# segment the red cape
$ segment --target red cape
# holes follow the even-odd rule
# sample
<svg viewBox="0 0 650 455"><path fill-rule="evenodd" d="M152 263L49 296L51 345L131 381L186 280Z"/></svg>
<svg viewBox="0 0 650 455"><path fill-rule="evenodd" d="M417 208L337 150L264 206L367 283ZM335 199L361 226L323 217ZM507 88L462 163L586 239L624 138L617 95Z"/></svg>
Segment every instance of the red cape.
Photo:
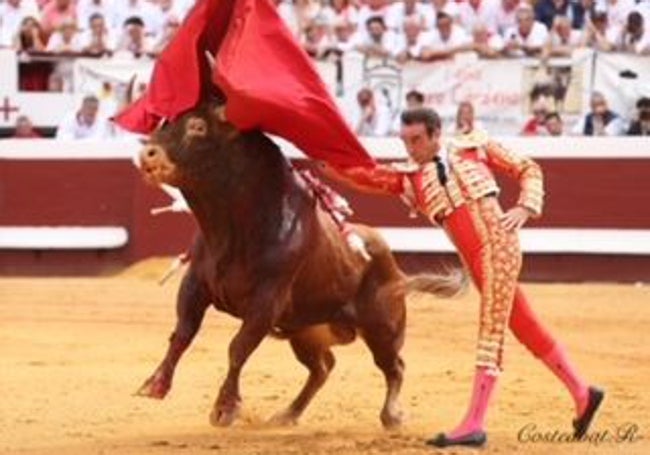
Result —
<svg viewBox="0 0 650 455"><path fill-rule="evenodd" d="M216 56L216 66L211 78L226 96L226 117L240 130L257 129L280 136L292 142L309 156L341 167L371 165L373 161L346 123L308 56L297 43L269 0L199 0L188 16L172 41L157 60L147 92L115 118L116 123L128 130L148 134L155 128L161 119L173 120L199 104L206 91L207 60L203 52L207 50Z"/></svg>

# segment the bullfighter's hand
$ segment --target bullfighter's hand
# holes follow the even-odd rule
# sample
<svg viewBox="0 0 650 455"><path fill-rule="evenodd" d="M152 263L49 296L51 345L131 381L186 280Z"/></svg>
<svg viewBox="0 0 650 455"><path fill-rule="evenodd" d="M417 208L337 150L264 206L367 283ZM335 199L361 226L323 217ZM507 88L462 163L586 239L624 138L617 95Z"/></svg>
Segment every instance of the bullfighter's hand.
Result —
<svg viewBox="0 0 650 455"><path fill-rule="evenodd" d="M501 216L500 220L503 228L508 231L512 231L517 230L524 225L531 215L530 211L524 207L520 206L515 206L503 214Z"/></svg>

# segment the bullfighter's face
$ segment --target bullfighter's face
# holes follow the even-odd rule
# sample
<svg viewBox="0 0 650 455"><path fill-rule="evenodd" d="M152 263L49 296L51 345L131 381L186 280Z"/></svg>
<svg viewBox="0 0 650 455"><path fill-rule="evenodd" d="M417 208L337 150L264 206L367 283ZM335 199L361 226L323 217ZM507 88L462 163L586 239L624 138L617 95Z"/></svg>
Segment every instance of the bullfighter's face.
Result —
<svg viewBox="0 0 650 455"><path fill-rule="evenodd" d="M174 122L168 123L158 128L145 143L140 153L141 171L146 182L153 185L159 185L164 183L181 188L190 181L192 174L196 172L198 166L207 165L210 159L210 149L218 147L219 120L207 110L201 111L197 110L189 113Z"/></svg>

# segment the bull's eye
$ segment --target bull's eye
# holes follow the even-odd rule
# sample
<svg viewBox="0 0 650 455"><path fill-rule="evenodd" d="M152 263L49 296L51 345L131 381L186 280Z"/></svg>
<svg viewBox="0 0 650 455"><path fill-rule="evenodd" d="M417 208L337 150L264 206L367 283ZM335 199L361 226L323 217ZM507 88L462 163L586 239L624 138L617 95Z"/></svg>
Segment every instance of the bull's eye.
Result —
<svg viewBox="0 0 650 455"><path fill-rule="evenodd" d="M156 149L150 148L147 153L147 156L151 158L155 156L156 153L155 150Z"/></svg>

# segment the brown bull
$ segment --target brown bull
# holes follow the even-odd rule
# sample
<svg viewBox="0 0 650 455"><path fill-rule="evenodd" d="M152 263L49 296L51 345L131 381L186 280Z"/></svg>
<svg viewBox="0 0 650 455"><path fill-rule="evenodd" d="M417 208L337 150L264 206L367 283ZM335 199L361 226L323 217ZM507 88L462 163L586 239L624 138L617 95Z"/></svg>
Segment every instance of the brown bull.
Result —
<svg viewBox="0 0 650 455"><path fill-rule="evenodd" d="M267 335L274 334L288 339L296 357L310 371L306 383L288 408L273 418L279 423L295 423L336 364L330 346L352 342L358 332L371 350L375 363L385 375L387 391L380 417L384 427L398 426L402 418L397 399L402 384L404 364L400 356L405 327L405 294L411 290L420 290L442 296L452 295L462 286L459 274L406 276L399 269L388 247L374 229L355 225L372 259L366 260L349 248L329 214L320 209L309 189L301 183L276 145L259 131L240 133L209 109L195 111L156 131L141 152L142 171L146 180L153 184L168 183L181 189L197 220L202 234L193 247L191 264L181 284L177 302L178 319L164 360L138 393L162 399L170 389L175 366L200 327L205 311L211 305L242 320L241 327L229 345L229 369L211 413L211 422L216 425L228 425L236 418L241 402L239 384L241 370L250 355Z"/></svg>

